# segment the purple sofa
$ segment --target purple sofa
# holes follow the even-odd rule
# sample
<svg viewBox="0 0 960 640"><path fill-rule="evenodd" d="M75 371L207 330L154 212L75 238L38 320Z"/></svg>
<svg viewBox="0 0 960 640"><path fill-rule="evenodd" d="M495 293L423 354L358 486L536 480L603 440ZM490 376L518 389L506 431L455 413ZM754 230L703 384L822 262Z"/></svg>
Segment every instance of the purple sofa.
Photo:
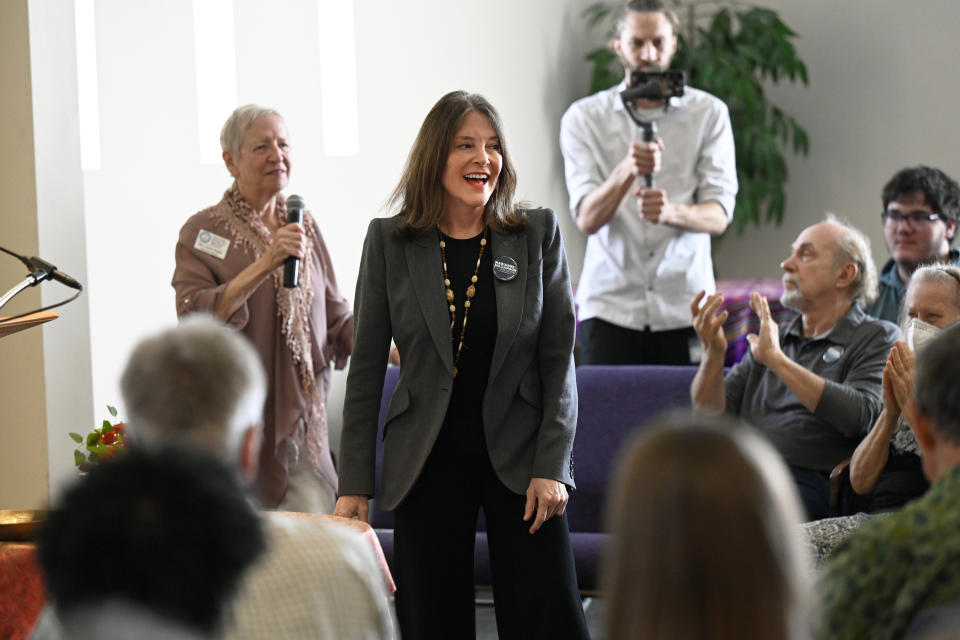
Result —
<svg viewBox="0 0 960 640"><path fill-rule="evenodd" d="M608 483L622 445L633 432L655 415L668 410L690 408L689 387L695 373L696 367L642 366L582 366L577 368L577 381L579 398L579 415L574 450L575 480L578 488L571 495L567 510L579 585L582 593L589 594L599 590L601 560L606 538L604 531L603 512ZM393 513L378 510L374 502L370 521L376 530L389 564L393 564ZM477 585L491 585L489 557L481 512L475 555ZM389 367L386 375L380 413L380 430L399 374L399 368ZM377 483L382 452L382 441L378 440L377 465Z"/></svg>

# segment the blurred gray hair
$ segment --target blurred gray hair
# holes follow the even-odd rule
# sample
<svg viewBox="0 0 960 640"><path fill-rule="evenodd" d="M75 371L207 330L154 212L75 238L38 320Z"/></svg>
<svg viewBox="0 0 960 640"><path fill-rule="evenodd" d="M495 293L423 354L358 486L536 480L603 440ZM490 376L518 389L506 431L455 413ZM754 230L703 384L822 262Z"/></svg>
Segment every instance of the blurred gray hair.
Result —
<svg viewBox="0 0 960 640"><path fill-rule="evenodd" d="M951 304L960 312L960 268L955 266L942 263L936 263L917 268L913 273L907 285L903 303L900 308L899 323L902 331L906 330L906 324L909 320L908 315L908 306L906 302L909 298L912 292L919 284L928 282L939 283L952 287L955 293Z"/></svg>
<svg viewBox="0 0 960 640"><path fill-rule="evenodd" d="M851 224L832 213L827 213L825 221L845 228L846 232L837 239L837 245L834 257L834 266L839 266L851 261L857 268L857 274L850 287L850 299L863 308L875 300L878 294L878 273L873 259L870 240L864 233Z"/></svg>
<svg viewBox="0 0 960 640"><path fill-rule="evenodd" d="M235 156L239 156L243 140L254 121L262 115L275 115L282 120L283 116L274 109L260 106L255 104L248 104L235 109L228 118L221 129L220 140L222 150L229 152Z"/></svg>
<svg viewBox="0 0 960 640"><path fill-rule="evenodd" d="M209 314L192 314L175 327L143 339L132 351L121 379L121 388L128 417L130 438L137 444L199 447L236 467L245 430L261 422L266 390L266 378L257 353L245 338Z"/></svg>

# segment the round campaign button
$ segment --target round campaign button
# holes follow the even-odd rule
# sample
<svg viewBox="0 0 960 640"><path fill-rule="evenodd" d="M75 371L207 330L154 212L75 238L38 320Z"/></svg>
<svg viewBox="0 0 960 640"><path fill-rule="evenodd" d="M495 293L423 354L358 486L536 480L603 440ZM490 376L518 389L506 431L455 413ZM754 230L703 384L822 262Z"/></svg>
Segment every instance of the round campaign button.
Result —
<svg viewBox="0 0 960 640"><path fill-rule="evenodd" d="M822 360L827 363L831 363L837 361L842 355L844 351L843 347L838 345L831 345L822 356Z"/></svg>
<svg viewBox="0 0 960 640"><path fill-rule="evenodd" d="M493 271L496 278L502 281L509 281L514 279L518 274L519 269L516 261L510 257L506 256L496 257L493 263Z"/></svg>

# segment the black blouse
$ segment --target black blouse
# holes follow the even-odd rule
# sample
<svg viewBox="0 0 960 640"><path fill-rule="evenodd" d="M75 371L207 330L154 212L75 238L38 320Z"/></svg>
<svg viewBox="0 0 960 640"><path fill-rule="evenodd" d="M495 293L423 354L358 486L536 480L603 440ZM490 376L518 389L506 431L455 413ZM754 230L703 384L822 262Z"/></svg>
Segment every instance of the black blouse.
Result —
<svg viewBox="0 0 960 640"><path fill-rule="evenodd" d="M477 274L476 292L469 311L466 331L450 402L444 423L444 431L462 435L454 438L465 445L485 447L481 410L484 395L487 385L497 332L497 310L489 237ZM481 234L469 239L455 239L444 235L447 268L456 307L456 320L452 334L451 348L454 356L458 347L464 314L464 302L480 249Z"/></svg>

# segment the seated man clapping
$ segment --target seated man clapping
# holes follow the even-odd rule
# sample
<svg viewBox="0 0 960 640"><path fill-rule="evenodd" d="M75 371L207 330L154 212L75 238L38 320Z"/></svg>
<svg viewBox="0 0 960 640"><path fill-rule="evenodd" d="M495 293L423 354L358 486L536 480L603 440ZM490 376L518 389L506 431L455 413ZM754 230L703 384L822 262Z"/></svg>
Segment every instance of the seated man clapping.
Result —
<svg viewBox="0 0 960 640"><path fill-rule="evenodd" d="M793 244L790 256L782 262L784 291L780 302L800 314L782 329L772 320L767 300L754 292L750 305L762 320L758 334L749 336L750 351L724 376L724 359L727 343L723 330L722 292L704 297L703 291L690 303L694 327L703 344L703 357L691 387L692 402L699 412L716 414L724 411L758 427L786 459L811 520L827 516L829 507L829 472L838 462L849 457L869 426L874 423L881 410L881 378L885 360L899 333L896 325L867 316L860 307L876 295L877 277L867 238L857 230L831 217L802 231Z"/></svg>

